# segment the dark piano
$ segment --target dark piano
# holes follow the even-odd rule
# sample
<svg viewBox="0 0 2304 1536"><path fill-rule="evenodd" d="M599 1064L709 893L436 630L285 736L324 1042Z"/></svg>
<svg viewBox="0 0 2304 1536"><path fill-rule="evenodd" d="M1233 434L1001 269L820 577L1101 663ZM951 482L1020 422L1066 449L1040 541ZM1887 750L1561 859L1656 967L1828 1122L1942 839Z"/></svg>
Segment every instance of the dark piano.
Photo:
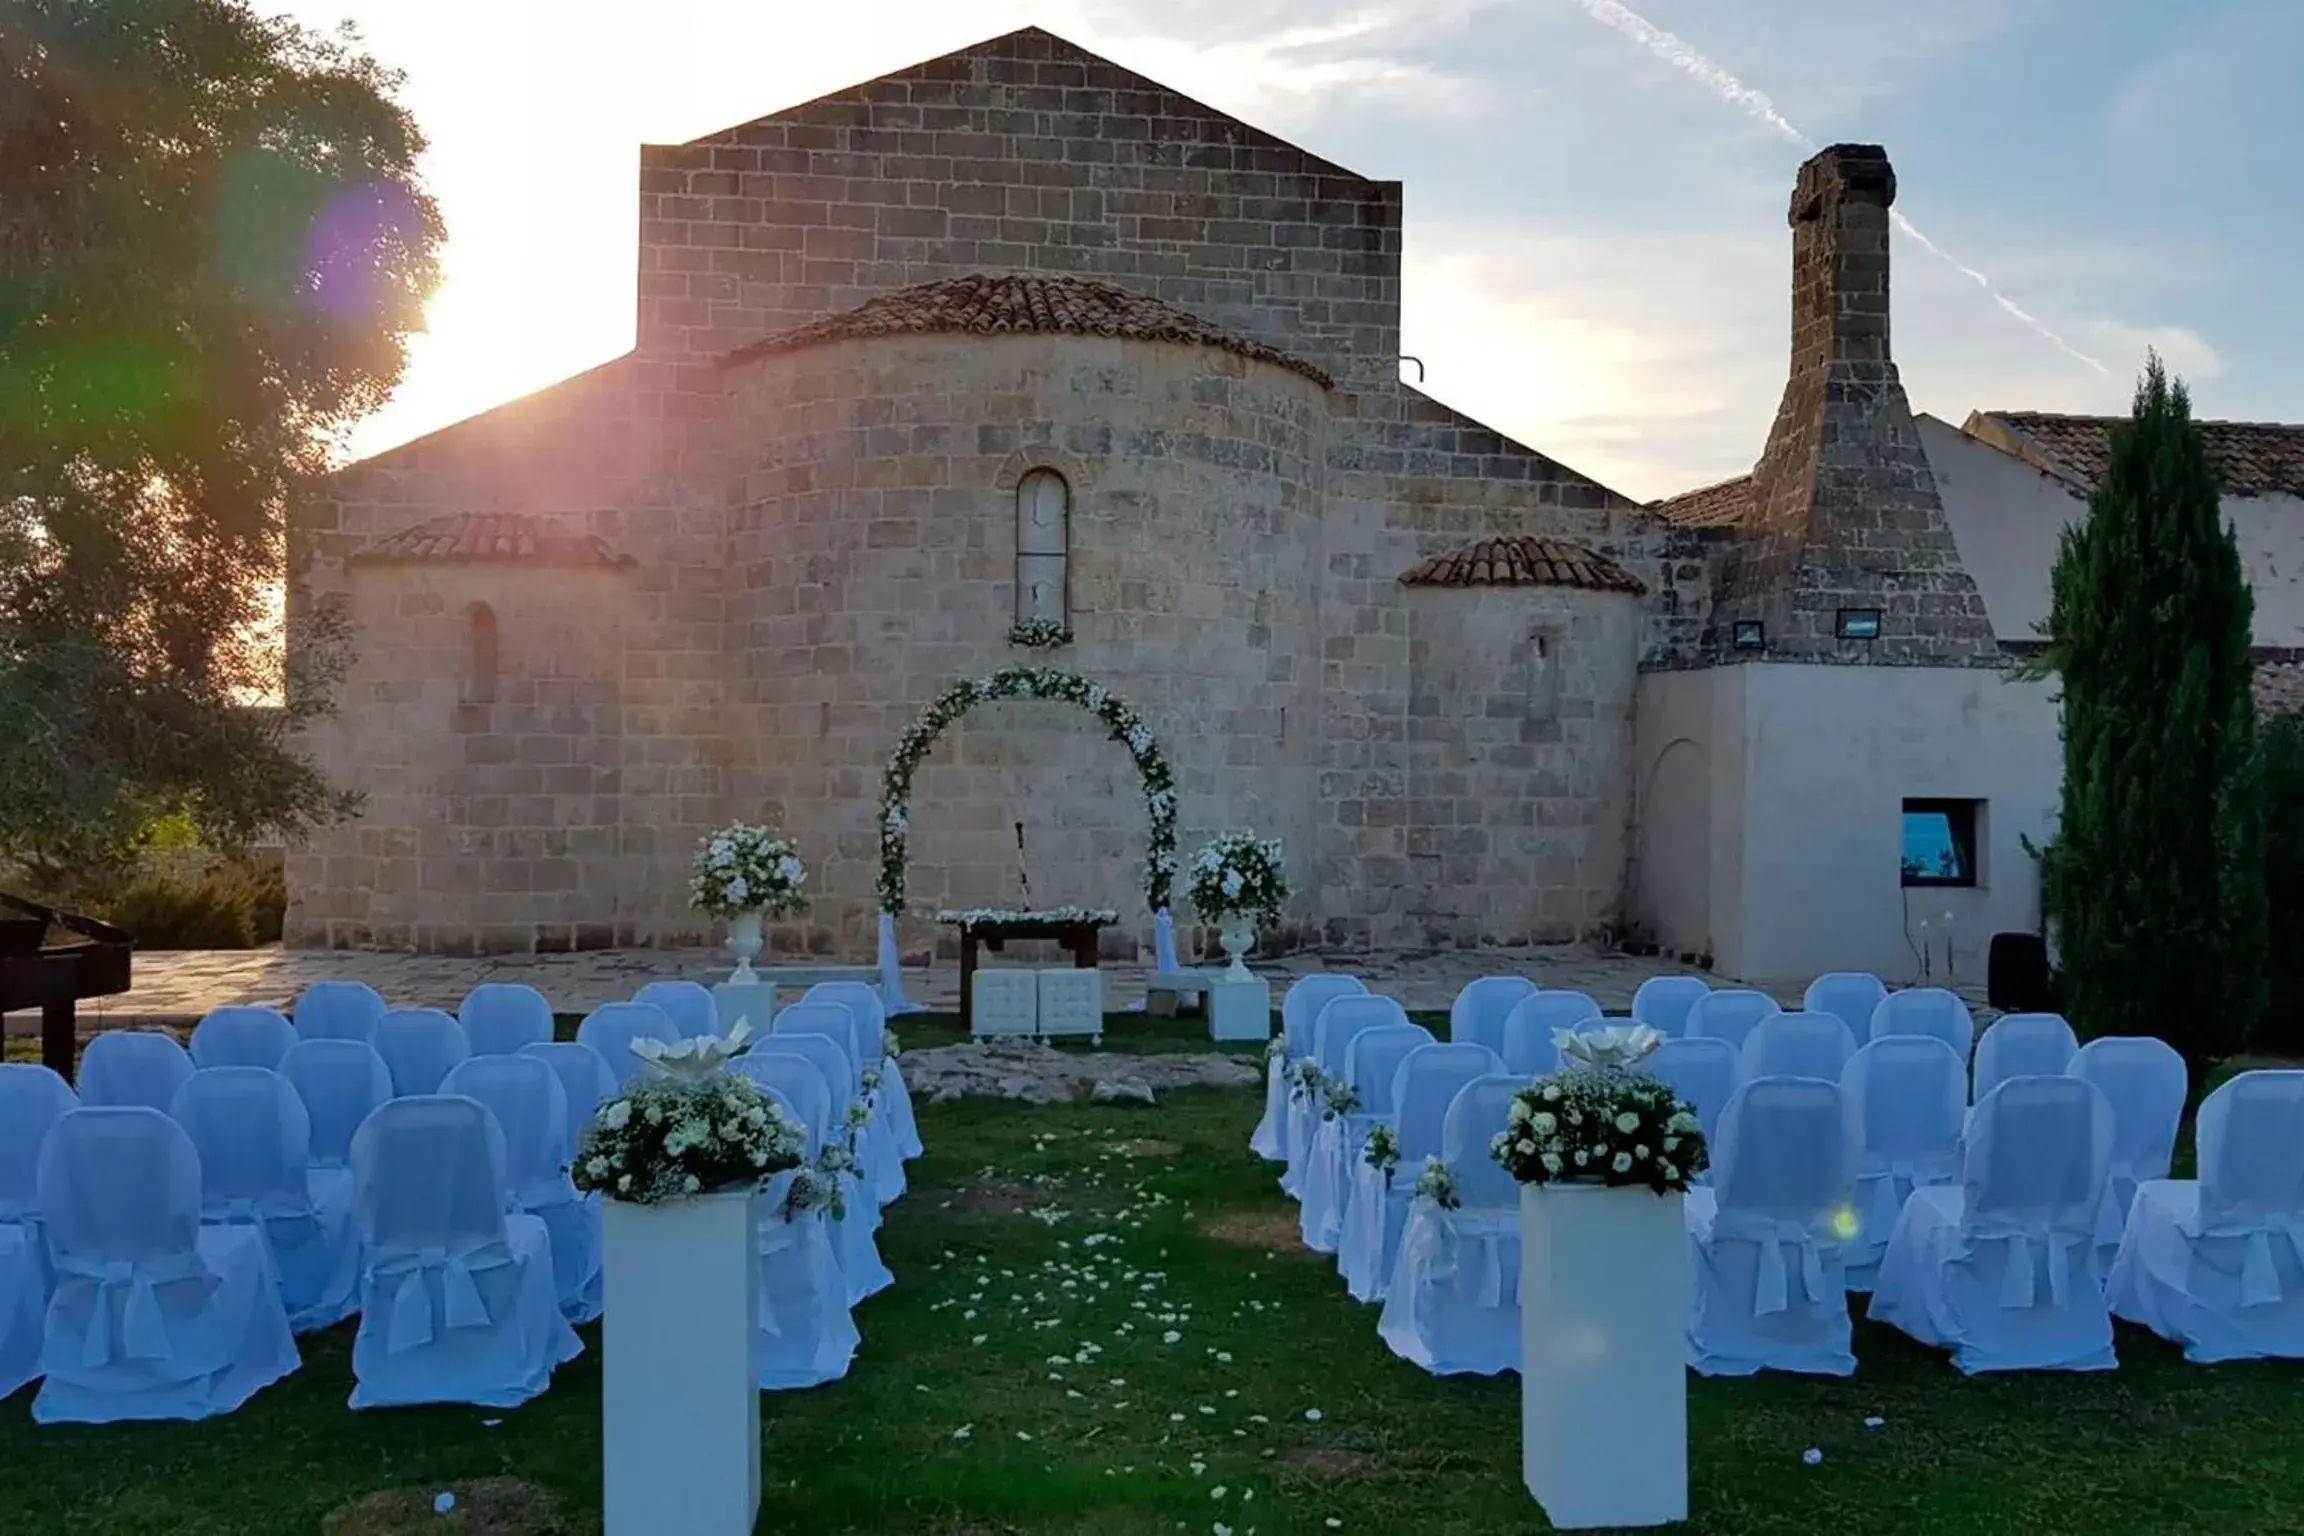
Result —
<svg viewBox="0 0 2304 1536"><path fill-rule="evenodd" d="M76 1006L80 999L125 993L130 987L131 945L128 933L92 918L64 912L0 892L0 1015L22 1009L42 1010L42 1063L71 1080L76 1056Z"/></svg>

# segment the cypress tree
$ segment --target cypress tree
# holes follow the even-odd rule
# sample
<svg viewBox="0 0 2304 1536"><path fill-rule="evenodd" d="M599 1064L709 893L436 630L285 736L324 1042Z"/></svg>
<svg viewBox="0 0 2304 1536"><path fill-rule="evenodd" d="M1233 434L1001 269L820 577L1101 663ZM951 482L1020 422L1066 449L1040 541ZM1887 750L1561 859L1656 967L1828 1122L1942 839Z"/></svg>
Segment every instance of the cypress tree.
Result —
<svg viewBox="0 0 2304 1536"><path fill-rule="evenodd" d="M2048 899L2060 946L2067 1013L2082 1036L2153 1035L2173 1045L2196 1071L2243 1047L2263 1009L2266 985L2265 887L2251 689L2252 597L2185 390L2153 356L2137 391L2131 419L2113 429L2108 462L2083 521L2065 531L2054 570L2048 663L2062 683L2063 800Z"/></svg>

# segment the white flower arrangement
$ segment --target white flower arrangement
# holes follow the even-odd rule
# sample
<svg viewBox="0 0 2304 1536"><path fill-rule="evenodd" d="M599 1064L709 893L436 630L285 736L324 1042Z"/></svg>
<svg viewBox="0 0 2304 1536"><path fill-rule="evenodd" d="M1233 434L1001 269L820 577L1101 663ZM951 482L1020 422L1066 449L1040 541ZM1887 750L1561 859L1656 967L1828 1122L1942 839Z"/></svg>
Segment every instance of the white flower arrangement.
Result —
<svg viewBox="0 0 2304 1536"><path fill-rule="evenodd" d="M1441 1158L1433 1156L1426 1159L1417 1183L1416 1194L1445 1210L1455 1210L1461 1207L1454 1174Z"/></svg>
<svg viewBox="0 0 2304 1536"><path fill-rule="evenodd" d="M1327 1080L1323 1087L1324 1101L1323 1120L1331 1120L1352 1114L1360 1105L1361 1097L1357 1089L1341 1078Z"/></svg>
<svg viewBox="0 0 2304 1536"><path fill-rule="evenodd" d="M603 1105L584 1135L572 1173L579 1189L635 1204L665 1203L722 1191L763 1185L778 1173L800 1165L806 1133L749 1080L727 1073L700 1080L660 1077L642 1078Z"/></svg>
<svg viewBox="0 0 2304 1536"><path fill-rule="evenodd" d="M1620 1187L1641 1186L1661 1194L1683 1191L1710 1163L1698 1117L1665 1083L1627 1066L1573 1063L1568 1068L1534 1082L1515 1096L1505 1129L1492 1140L1491 1155L1522 1183L1585 1182ZM1616 1061L1622 1054L1604 1042L1594 1054Z"/></svg>
<svg viewBox="0 0 2304 1536"><path fill-rule="evenodd" d="M1385 1175L1388 1186L1400 1158L1397 1131L1391 1125L1378 1124L1369 1131L1363 1153L1363 1161Z"/></svg>
<svg viewBox="0 0 2304 1536"><path fill-rule="evenodd" d="M883 1061L894 1061L902 1055L901 1046L895 1031L891 1029L883 1029Z"/></svg>
<svg viewBox="0 0 2304 1536"><path fill-rule="evenodd" d="M860 1080L862 1091L868 1096L876 1092L883 1081L881 1071L875 1068L868 1068L861 1073Z"/></svg>
<svg viewBox="0 0 2304 1536"><path fill-rule="evenodd" d="M1016 621L1007 633L1008 644L1034 649L1048 649L1070 644L1074 638L1071 630L1059 621L1041 618Z"/></svg>
<svg viewBox="0 0 2304 1536"><path fill-rule="evenodd" d="M738 822L715 831L701 840L692 865L690 898L693 908L722 919L755 910L775 919L803 910L807 871L794 842L772 829Z"/></svg>
<svg viewBox="0 0 2304 1536"><path fill-rule="evenodd" d="M1208 920L1220 922L1233 917L1250 916L1266 926L1276 923L1290 892L1284 868L1282 843L1243 833L1227 833L1208 844L1194 859L1188 893L1195 908Z"/></svg>
<svg viewBox="0 0 2304 1536"><path fill-rule="evenodd" d="M1029 911L1014 909L940 909L933 918L937 924L979 926L988 924L1053 923L1087 923L1109 927L1119 922L1119 914L1113 909L1089 909L1074 905Z"/></svg>
<svg viewBox="0 0 2304 1536"><path fill-rule="evenodd" d="M810 1212L822 1211L832 1221L845 1221L845 1177L856 1165L845 1147L832 1143L823 1148L814 1166L798 1168L780 1210L783 1219L790 1221Z"/></svg>
<svg viewBox="0 0 2304 1536"><path fill-rule="evenodd" d="M1309 1058L1297 1063L1293 1092L1298 1098L1318 1098L1323 1095L1325 1080L1321 1069L1316 1061Z"/></svg>
<svg viewBox="0 0 2304 1536"><path fill-rule="evenodd" d="M1266 1054L1267 1062L1284 1059L1287 1054L1287 1042L1284 1035L1272 1037L1268 1042Z"/></svg>
<svg viewBox="0 0 2304 1536"><path fill-rule="evenodd" d="M1155 911L1167 906L1177 865L1175 846L1176 795L1174 775L1147 726L1132 708L1100 686L1070 673L1015 666L982 678L955 683L926 708L900 738L886 768L879 814L880 870L876 888L882 912L901 914L906 890L906 841L911 784L920 764L943 731L976 704L995 699L1031 698L1073 704L1097 716L1110 739L1126 745L1138 771L1150 820L1146 870L1147 905Z"/></svg>

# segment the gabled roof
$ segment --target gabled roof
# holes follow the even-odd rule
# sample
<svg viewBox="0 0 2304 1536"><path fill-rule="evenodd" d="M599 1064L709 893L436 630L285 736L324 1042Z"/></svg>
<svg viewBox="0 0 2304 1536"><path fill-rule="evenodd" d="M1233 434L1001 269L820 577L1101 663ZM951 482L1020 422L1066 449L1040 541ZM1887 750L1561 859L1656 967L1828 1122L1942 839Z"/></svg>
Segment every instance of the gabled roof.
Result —
<svg viewBox="0 0 2304 1536"><path fill-rule="evenodd" d="M1642 594L1647 590L1643 582L1615 562L1577 543L1537 537L1512 536L1479 541L1447 554L1428 558L1399 576L1402 585L1430 587L1557 587Z"/></svg>
<svg viewBox="0 0 2304 1536"><path fill-rule="evenodd" d="M623 569L635 562L596 536L577 534L546 518L521 513L463 512L436 517L375 540L347 557L350 564L473 563L512 563L544 566Z"/></svg>
<svg viewBox="0 0 2304 1536"><path fill-rule="evenodd" d="M1011 334L1060 334L1120 338L1211 347L1292 371L1330 388L1334 380L1318 367L1265 344L1240 337L1169 303L1098 280L1067 274L977 273L913 286L880 295L855 308L749 344L722 357L721 366L735 366L769 354L847 338L914 334L992 335Z"/></svg>
<svg viewBox="0 0 2304 1536"><path fill-rule="evenodd" d="M1687 528L1734 527L1744 519L1751 505L1752 475L1746 475L1651 502L1646 509L1667 523Z"/></svg>
<svg viewBox="0 0 2304 1536"><path fill-rule="evenodd" d="M1977 411L1970 415L1962 429L2083 487L2093 487L2109 462L2112 430L2128 417L2063 415L2043 412ZM2304 425L2246 422L2198 421L2209 463L2223 494L2238 496L2281 494L2304 497Z"/></svg>

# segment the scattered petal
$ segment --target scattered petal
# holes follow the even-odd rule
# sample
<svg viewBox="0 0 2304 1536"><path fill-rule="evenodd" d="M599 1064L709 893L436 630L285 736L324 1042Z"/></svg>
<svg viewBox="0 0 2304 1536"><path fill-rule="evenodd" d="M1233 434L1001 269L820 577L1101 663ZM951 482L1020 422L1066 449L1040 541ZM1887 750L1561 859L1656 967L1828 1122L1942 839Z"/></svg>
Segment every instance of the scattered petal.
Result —
<svg viewBox="0 0 2304 1536"><path fill-rule="evenodd" d="M441 1491L434 1499L432 1506L435 1515L448 1516L455 1510L457 1503L455 1495L449 1491Z"/></svg>
<svg viewBox="0 0 2304 1536"><path fill-rule="evenodd" d="M1824 1458L1821 1450L1813 1447L1803 1451L1802 1459L1807 1466L1815 1466L1821 1464Z"/></svg>
<svg viewBox="0 0 2304 1536"><path fill-rule="evenodd" d="M955 1441L964 1441L970 1438L972 1431L972 1423L960 1427L953 1432L952 1437Z"/></svg>
<svg viewBox="0 0 2304 1536"><path fill-rule="evenodd" d="M1885 1425L1885 1418L1878 1416L1869 1416L1864 1421L1865 1427L1869 1429L1877 1429Z"/></svg>
<svg viewBox="0 0 2304 1536"><path fill-rule="evenodd" d="M1306 1411L1304 1416L1307 1422L1321 1422L1324 1416L1321 1410L1314 1408Z"/></svg>

